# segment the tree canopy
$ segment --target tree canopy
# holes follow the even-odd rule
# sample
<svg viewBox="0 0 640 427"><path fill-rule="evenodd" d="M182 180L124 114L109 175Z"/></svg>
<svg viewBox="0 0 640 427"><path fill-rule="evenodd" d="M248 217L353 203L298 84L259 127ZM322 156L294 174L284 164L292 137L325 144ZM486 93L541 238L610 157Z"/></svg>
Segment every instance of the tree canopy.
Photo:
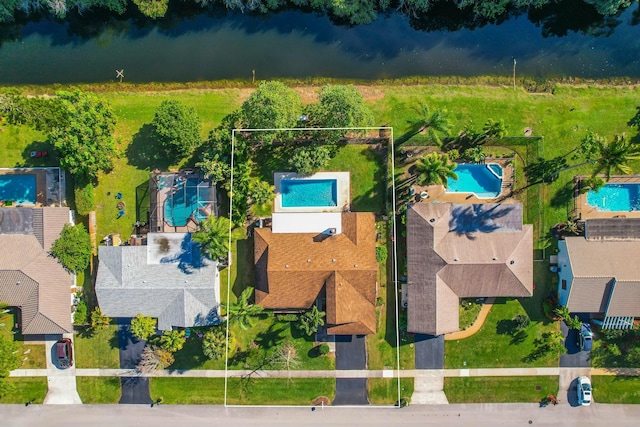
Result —
<svg viewBox="0 0 640 427"><path fill-rule="evenodd" d="M292 89L277 81L262 82L258 87L241 106L242 127L253 129L275 129L296 127L301 110L301 100L297 93ZM269 143L278 138L282 138L288 132L278 131L264 131L250 134L252 139Z"/></svg>
<svg viewBox="0 0 640 427"><path fill-rule="evenodd" d="M158 142L169 155L173 155L183 158L191 154L194 149L198 147L201 143L200 130L201 132L201 122L197 113L193 107L187 106L181 102L176 100L165 100L157 108L151 124Z"/></svg>
<svg viewBox="0 0 640 427"><path fill-rule="evenodd" d="M55 147L59 154L61 167L73 175L79 177L86 177L90 179L96 179L100 171L110 171L113 166L112 160L116 155L113 135L116 119L109 105L92 93L85 93L78 90L72 92L61 91L56 94L65 118L55 125L49 132L48 141Z"/></svg>
<svg viewBox="0 0 640 427"><path fill-rule="evenodd" d="M327 166L331 158L330 151L327 147L322 145L312 144L312 145L297 147L288 162L289 166L295 170L298 173L305 175L310 175L317 172L321 169Z"/></svg>
<svg viewBox="0 0 640 427"><path fill-rule="evenodd" d="M212 260L216 260L228 257L229 245L229 231L232 224L228 218L224 217L216 217L212 215L199 223L199 230L192 235L192 239L200 244L201 248L201 253ZM235 240L240 237L241 229L231 231L231 239Z"/></svg>
<svg viewBox="0 0 640 427"><path fill-rule="evenodd" d="M13 340L8 339L3 336L0 336L0 398L12 392L15 388L15 386L7 381L10 371L18 368L20 363L20 355L17 354L18 346Z"/></svg>
<svg viewBox="0 0 640 427"><path fill-rule="evenodd" d="M151 336L155 334L157 321L153 318L149 316L145 316L139 313L136 317L131 320L131 333L139 339L143 340L147 340Z"/></svg>
<svg viewBox="0 0 640 427"><path fill-rule="evenodd" d="M252 317L259 315L263 311L263 307L259 305L253 304L249 301L253 292L253 288L247 287L243 291L235 303L227 305L224 303L222 304L224 308L229 316L229 322L237 322L241 329L246 330L252 326Z"/></svg>
<svg viewBox="0 0 640 427"><path fill-rule="evenodd" d="M82 271L88 267L92 254L92 248L90 236L83 224L78 224L73 226L69 224L65 224L59 238L52 245L50 251L51 255L58 259L61 264L68 270L75 273Z"/></svg>
<svg viewBox="0 0 640 427"><path fill-rule="evenodd" d="M416 178L417 185L429 185L438 184L446 187L447 185L448 178L457 179L457 175L454 171L456 167L456 164L450 161L446 154L431 153L417 160L416 165L415 164Z"/></svg>

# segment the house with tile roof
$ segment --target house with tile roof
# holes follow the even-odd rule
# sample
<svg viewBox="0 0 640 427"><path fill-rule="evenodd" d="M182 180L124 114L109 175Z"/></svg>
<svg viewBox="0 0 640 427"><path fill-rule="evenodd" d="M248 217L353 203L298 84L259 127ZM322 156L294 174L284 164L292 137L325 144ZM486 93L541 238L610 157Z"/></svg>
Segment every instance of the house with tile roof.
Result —
<svg viewBox="0 0 640 427"><path fill-rule="evenodd" d="M640 252L640 218L596 218L585 220L585 236L572 236L558 241L558 287L559 303L575 313L585 313L602 320L604 328L631 328L635 317L640 317L640 265L634 259Z"/></svg>
<svg viewBox="0 0 640 427"><path fill-rule="evenodd" d="M264 307L278 311L299 311L311 308L318 300L326 314L327 333L333 335L371 334L376 332L376 315L375 311L377 266L375 251L375 217L373 213L355 212L330 212L312 213L290 212L274 212L272 226L254 229L254 258L256 270L255 301Z"/></svg>
<svg viewBox="0 0 640 427"><path fill-rule="evenodd" d="M533 292L533 225L522 224L522 204L472 204L426 203L415 204L407 209L407 303L409 332L438 335L459 331L459 298L498 297L530 297Z"/></svg>
<svg viewBox="0 0 640 427"><path fill-rule="evenodd" d="M54 241L59 237L64 225L70 222L70 210L65 207L45 207L43 208L0 208L0 301L19 309L19 324L22 334L27 335L60 334L72 332L70 288L73 284L73 276L54 258L49 255L49 251Z"/></svg>
<svg viewBox="0 0 640 427"><path fill-rule="evenodd" d="M96 294L100 308L105 315L112 317L130 318L140 314L158 318L158 330L169 330L175 327L189 327L214 325L219 323L220 280L217 262L201 256L199 244L191 240L191 233L149 233L146 246L100 246L98 254L99 263L96 284Z"/></svg>

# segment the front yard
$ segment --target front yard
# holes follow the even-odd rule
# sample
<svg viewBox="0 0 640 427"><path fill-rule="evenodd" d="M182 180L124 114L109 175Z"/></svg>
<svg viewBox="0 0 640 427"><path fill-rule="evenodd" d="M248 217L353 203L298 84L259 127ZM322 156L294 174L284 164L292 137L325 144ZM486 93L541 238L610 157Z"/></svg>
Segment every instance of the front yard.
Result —
<svg viewBox="0 0 640 427"><path fill-rule="evenodd" d="M15 327L15 315L11 312L0 315L0 335L7 339L12 340L18 344L18 353L20 356L20 369L31 369L46 368L46 363L45 346L42 344L29 344L25 343L24 338ZM0 309L0 312L2 312L9 309Z"/></svg>
<svg viewBox="0 0 640 427"><path fill-rule="evenodd" d="M450 404L451 403L503 403L526 402L539 402L550 394L555 395L558 391L559 381L557 376L535 376L533 377L478 377L444 378L444 391Z"/></svg>
<svg viewBox="0 0 640 427"><path fill-rule="evenodd" d="M88 328L82 330L75 334L74 340L76 367L83 368L116 369L120 367L117 329L117 325L109 325L106 329L93 331Z"/></svg>

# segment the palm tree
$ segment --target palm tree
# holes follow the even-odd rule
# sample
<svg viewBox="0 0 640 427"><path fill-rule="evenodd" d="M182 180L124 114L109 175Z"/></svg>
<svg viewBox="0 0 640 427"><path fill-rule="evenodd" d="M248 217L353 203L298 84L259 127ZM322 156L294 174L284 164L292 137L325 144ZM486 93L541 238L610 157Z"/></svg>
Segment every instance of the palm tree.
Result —
<svg viewBox="0 0 640 427"><path fill-rule="evenodd" d="M628 174L632 173L632 169L628 164L628 160L635 160L640 159L640 146L629 142L624 135L616 135L613 140L606 144L601 144L599 148L599 157L595 162L594 168L592 176L596 176L603 173L606 177L607 182L610 178L612 172L617 172L623 174Z"/></svg>
<svg viewBox="0 0 640 427"><path fill-rule="evenodd" d="M216 260L227 257L229 249L229 231L232 225L230 220L225 217L216 217L212 214L199 224L199 230L193 234L192 239L201 244L201 253L211 259ZM236 229L231 232L231 240L237 240L243 229Z"/></svg>
<svg viewBox="0 0 640 427"><path fill-rule="evenodd" d="M446 189L448 178L458 179L457 175L454 171L456 167L456 163L451 162L446 154L431 153L417 160L416 165L415 164L416 174L416 183L419 185L427 185L438 184L443 185Z"/></svg>
<svg viewBox="0 0 640 427"><path fill-rule="evenodd" d="M441 146L440 134L447 135L451 129L452 125L449 118L449 114L446 108L437 109L432 113L427 105L420 101L417 106L412 109L418 114L418 118L409 121L410 127L410 137L420 133L427 133L437 146Z"/></svg>
<svg viewBox="0 0 640 427"><path fill-rule="evenodd" d="M503 120L496 120L489 118L485 123L483 129L484 134L485 138L494 139L500 139L504 138L507 134L507 130Z"/></svg>
<svg viewBox="0 0 640 427"><path fill-rule="evenodd" d="M221 304L229 316L229 322L237 322L241 329L246 330L253 326L251 318L262 313L264 309L262 306L250 303L249 300L253 292L253 288L247 287L241 294L237 301L228 305L224 303Z"/></svg>
<svg viewBox="0 0 640 427"><path fill-rule="evenodd" d="M324 325L324 320L325 312L319 311L316 305L314 305L311 310L306 312L300 317L299 322L299 326L302 331L308 336L312 335L317 331L320 326Z"/></svg>
<svg viewBox="0 0 640 427"><path fill-rule="evenodd" d="M465 150L463 154L466 159L468 159L474 163L481 163L485 160L486 156L484 149L482 146L475 146L477 147L470 148L466 150Z"/></svg>

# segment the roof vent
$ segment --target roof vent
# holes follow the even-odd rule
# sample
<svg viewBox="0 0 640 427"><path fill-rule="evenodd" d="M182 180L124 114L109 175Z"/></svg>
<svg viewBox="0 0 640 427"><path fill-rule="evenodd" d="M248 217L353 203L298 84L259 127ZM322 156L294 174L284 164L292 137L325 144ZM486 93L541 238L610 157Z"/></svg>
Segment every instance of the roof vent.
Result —
<svg viewBox="0 0 640 427"><path fill-rule="evenodd" d="M332 260L332 263L335 263L336 261L336 260L334 257Z"/></svg>
<svg viewBox="0 0 640 427"><path fill-rule="evenodd" d="M307 263L311 263L311 259L309 259L311 258L307 259Z"/></svg>
<svg viewBox="0 0 640 427"><path fill-rule="evenodd" d="M358 264L354 264L354 268L358 268Z"/></svg>
<svg viewBox="0 0 640 427"><path fill-rule="evenodd" d="M492 258L493 261L497 261L497 258L495 257Z"/></svg>
<svg viewBox="0 0 640 427"><path fill-rule="evenodd" d="M454 258L454 261L457 262L460 260L458 258Z"/></svg>
<svg viewBox="0 0 640 427"><path fill-rule="evenodd" d="M16 283L17 286L21 284L20 280L19 282L18 280Z"/></svg>
<svg viewBox="0 0 640 427"><path fill-rule="evenodd" d="M430 218L429 221L431 223L435 222L435 218Z"/></svg>
<svg viewBox="0 0 640 427"><path fill-rule="evenodd" d="M336 228L329 228L328 230L328 234L331 235L336 235L337 231Z"/></svg>
<svg viewBox="0 0 640 427"><path fill-rule="evenodd" d="M512 260L510 261L510 265L512 265L516 263L514 262L516 261Z"/></svg>
<svg viewBox="0 0 640 427"><path fill-rule="evenodd" d="M287 264L286 263L285 268L289 268L289 265Z"/></svg>

